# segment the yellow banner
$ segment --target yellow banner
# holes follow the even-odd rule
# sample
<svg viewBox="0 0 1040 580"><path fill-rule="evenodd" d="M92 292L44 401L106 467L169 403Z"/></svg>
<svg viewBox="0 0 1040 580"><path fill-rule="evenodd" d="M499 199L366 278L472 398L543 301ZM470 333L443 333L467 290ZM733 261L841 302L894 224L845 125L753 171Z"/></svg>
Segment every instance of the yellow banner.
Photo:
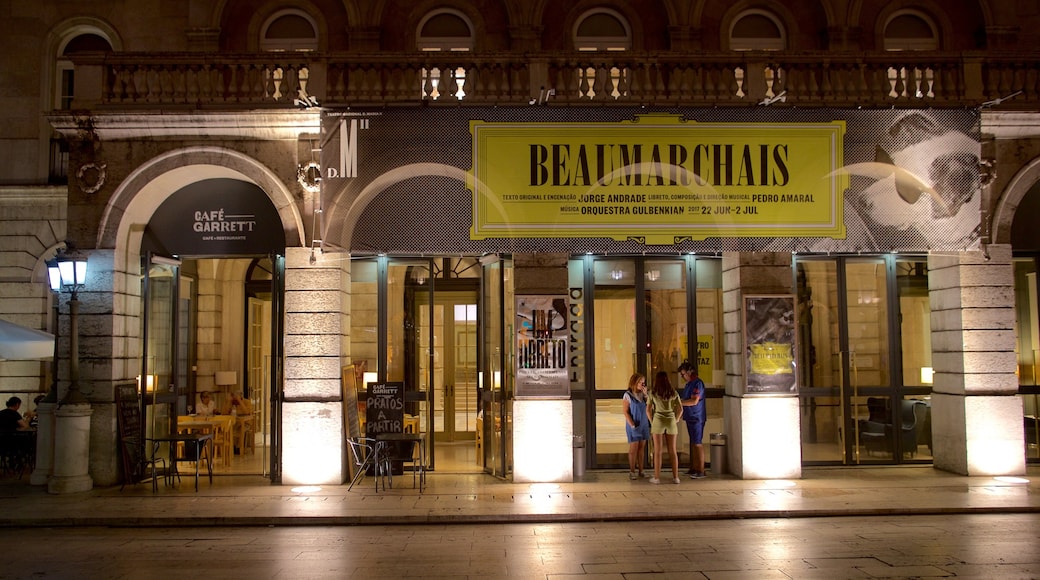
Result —
<svg viewBox="0 0 1040 580"><path fill-rule="evenodd" d="M709 334L702 334L697 336L697 366L699 377L707 384L714 384L713 373L715 361L713 350L713 336Z"/></svg>
<svg viewBox="0 0 1040 580"><path fill-rule="evenodd" d="M793 366L792 345L784 343L767 342L760 344L753 344L749 346L751 352L750 357L751 374L772 375L789 374L793 373Z"/></svg>
<svg viewBox="0 0 1040 580"><path fill-rule="evenodd" d="M474 158L468 186L473 193L473 240L500 237L608 237L620 240L636 239L645 243L669 244L712 237L761 237L792 236L845 238L841 199L849 178L834 172L843 165L844 120L820 123L690 123L674 115L647 115L622 123L494 123L471 120Z"/></svg>

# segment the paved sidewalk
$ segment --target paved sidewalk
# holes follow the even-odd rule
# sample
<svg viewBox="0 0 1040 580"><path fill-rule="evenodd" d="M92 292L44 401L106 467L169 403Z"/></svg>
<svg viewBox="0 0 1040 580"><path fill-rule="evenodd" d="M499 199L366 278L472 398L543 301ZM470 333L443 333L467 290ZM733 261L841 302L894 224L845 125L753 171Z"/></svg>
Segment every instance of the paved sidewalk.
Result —
<svg viewBox="0 0 1040 580"><path fill-rule="evenodd" d="M1040 466L1030 466L1025 483L1003 482L991 477L964 477L936 470L927 465L874 468L806 468L800 481L744 481L727 476L652 485L647 480L630 481L624 472L592 472L582 482L559 484L521 484L504 482L485 475L430 473L424 493L412 488L410 476L395 478L396 488L376 493L370 477L348 492L346 485L307 491L271 485L259 477L217 476L212 485L203 479L196 494L191 477L153 494L149 483L119 490L118 486L59 496L20 480L0 482L0 527L336 525L447 523L557 522L657 519L709 519L976 513L1040 513Z"/></svg>

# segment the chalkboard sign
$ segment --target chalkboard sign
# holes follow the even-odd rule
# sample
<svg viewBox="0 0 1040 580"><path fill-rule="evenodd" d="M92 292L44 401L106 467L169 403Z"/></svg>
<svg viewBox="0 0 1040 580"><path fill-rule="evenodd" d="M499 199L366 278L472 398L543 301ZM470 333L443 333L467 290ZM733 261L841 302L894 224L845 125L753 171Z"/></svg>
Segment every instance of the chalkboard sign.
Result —
<svg viewBox="0 0 1040 580"><path fill-rule="evenodd" d="M404 382L378 382L368 384L366 422L366 437L374 438L381 433L403 433L404 427Z"/></svg>
<svg viewBox="0 0 1040 580"><path fill-rule="evenodd" d="M117 417L119 430L124 471L125 483L137 483L143 479L143 441L141 411L136 384L116 385L116 397Z"/></svg>
<svg viewBox="0 0 1040 580"><path fill-rule="evenodd" d="M348 438L358 438L361 436L360 427L357 385L357 377L354 364L342 367L343 412L344 412L345 427Z"/></svg>

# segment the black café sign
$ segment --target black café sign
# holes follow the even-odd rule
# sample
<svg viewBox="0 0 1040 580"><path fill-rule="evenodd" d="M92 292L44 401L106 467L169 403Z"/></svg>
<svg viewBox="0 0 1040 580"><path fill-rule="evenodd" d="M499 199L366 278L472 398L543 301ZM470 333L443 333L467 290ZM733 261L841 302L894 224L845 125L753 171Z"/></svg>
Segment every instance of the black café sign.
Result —
<svg viewBox="0 0 1040 580"><path fill-rule="evenodd" d="M144 242L145 248L161 254L186 256L209 255L266 254L284 251L285 245L283 229L277 212L266 193L255 184L232 179L221 178L200 181L181 188L161 204L149 222Z"/></svg>

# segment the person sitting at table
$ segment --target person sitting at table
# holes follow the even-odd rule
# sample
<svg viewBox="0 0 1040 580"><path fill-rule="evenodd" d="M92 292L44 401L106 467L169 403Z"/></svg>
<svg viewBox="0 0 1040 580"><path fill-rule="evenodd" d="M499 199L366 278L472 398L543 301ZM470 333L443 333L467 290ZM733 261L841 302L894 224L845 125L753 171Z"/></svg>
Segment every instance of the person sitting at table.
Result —
<svg viewBox="0 0 1040 580"><path fill-rule="evenodd" d="M210 392L206 391L199 394L199 402L197 406L197 414L204 417L209 417L216 414L216 404Z"/></svg>
<svg viewBox="0 0 1040 580"><path fill-rule="evenodd" d="M44 394L40 394L33 398L33 402L34 408L25 414L24 419L29 422L29 427L34 430L38 428L39 418L39 413L38 408L45 396Z"/></svg>
<svg viewBox="0 0 1040 580"><path fill-rule="evenodd" d="M240 442L243 442L245 434L251 427L253 408L251 402L247 399L243 397L242 392L231 392L228 404L222 413L236 416L234 427L235 453L239 453Z"/></svg>
<svg viewBox="0 0 1040 580"><path fill-rule="evenodd" d="M0 411L0 431L8 432L13 431L25 431L30 430L29 421L24 418L18 410L22 402L20 398L16 396L11 396L6 403L6 408Z"/></svg>

